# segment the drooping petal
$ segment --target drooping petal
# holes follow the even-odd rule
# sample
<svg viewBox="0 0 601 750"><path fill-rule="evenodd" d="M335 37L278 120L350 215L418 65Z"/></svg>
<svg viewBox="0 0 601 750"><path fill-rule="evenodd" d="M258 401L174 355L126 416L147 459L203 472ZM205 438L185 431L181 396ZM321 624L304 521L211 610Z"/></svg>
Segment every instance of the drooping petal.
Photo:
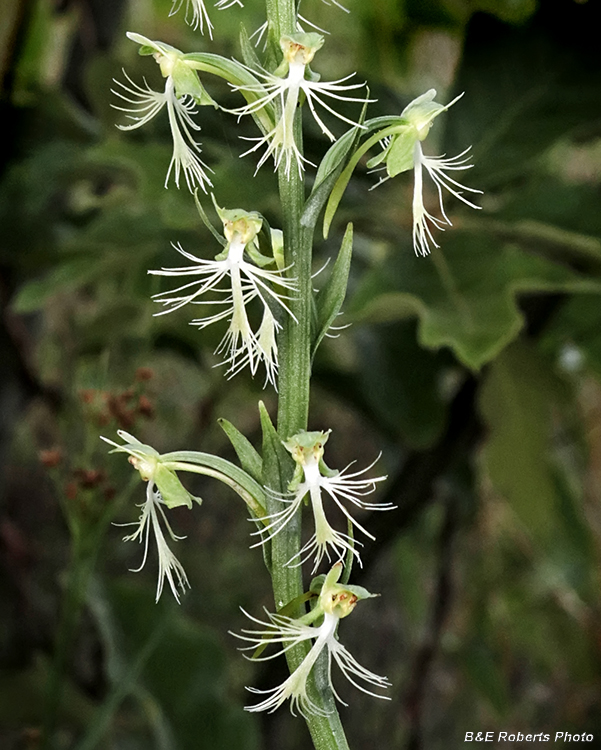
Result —
<svg viewBox="0 0 601 750"><path fill-rule="evenodd" d="M477 209L482 208L468 199L462 194L463 190L480 195L482 191L462 185L446 172L469 169L471 165L467 156L469 148L455 157L450 158L438 157L428 157L423 154L421 143L418 139L414 147L413 238L413 243L416 254L424 256L428 255L432 246L439 247L432 233L432 228L442 231L452 224L444 208L442 188L444 188L456 198L472 208ZM435 217L425 208L423 200L423 171L424 167L435 184L437 189L442 219Z"/></svg>
<svg viewBox="0 0 601 750"><path fill-rule="evenodd" d="M175 535L167 519L163 509L161 496L153 482L149 481L147 485L146 501L142 507L142 511L139 518L136 531L124 537L124 541L144 541L144 552L141 565L131 572L139 572L144 566L147 560L151 528L153 533L157 547L159 570L157 584L156 600L158 601L163 591L164 583L166 578L177 602L180 603L180 589L183 593L190 586L187 576L183 567L167 544L161 525L161 518L171 538L175 541L182 538Z"/></svg>
<svg viewBox="0 0 601 750"><path fill-rule="evenodd" d="M203 34L206 26L209 36L212 40L212 33L213 27L203 0L185 0L186 6L185 15L185 20L193 29L198 30ZM182 7L184 0L174 0L171 10L169 14L171 16L178 12Z"/></svg>

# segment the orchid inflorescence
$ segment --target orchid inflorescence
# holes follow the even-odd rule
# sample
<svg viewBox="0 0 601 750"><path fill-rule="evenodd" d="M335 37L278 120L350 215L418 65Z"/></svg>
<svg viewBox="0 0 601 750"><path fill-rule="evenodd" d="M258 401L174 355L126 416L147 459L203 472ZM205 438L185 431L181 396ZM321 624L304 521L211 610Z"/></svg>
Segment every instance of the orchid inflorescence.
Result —
<svg viewBox="0 0 601 750"><path fill-rule="evenodd" d="M294 16L285 27L273 23L272 14L254 35L265 41L265 61L260 61L243 31L244 63L207 53L184 53L174 47L130 32L127 36L156 61L165 85L158 91L124 73L125 81L115 79L116 107L129 119L120 130L140 129L166 109L173 147L164 187L173 178L178 189L183 178L194 196L200 217L222 249L211 259L191 252L176 241L171 245L189 264L148 271L154 275L178 279L178 287L153 295L161 316L191 305L207 312L190 320L200 330L221 322L228 326L215 351L229 378L248 368L253 376L264 367L265 383L277 389L285 382L287 406L310 379L312 356L340 311L346 292L353 232L350 224L338 258L322 295L313 295L310 245L319 210L325 205L324 237L355 166L369 150L380 145L381 152L366 161L368 169L386 172L376 186L402 173L413 170L412 237L415 254L425 256L438 245L433 232L452 225L443 203L443 189L470 208L481 208L465 195L481 193L455 179L456 173L471 168L469 148L454 157L425 155L422 146L436 118L457 102L462 94L445 106L437 102L434 88L410 102L398 116L365 119L369 96L364 83L349 83L354 74L326 82L310 67L325 41L315 25L299 15L297 2ZM370 475L379 457L365 468L353 469L354 461L340 471L328 467L323 454L331 432L299 429L307 415L287 421L296 425L280 435L262 405L263 456L231 425L226 430L243 468L219 457L191 451L163 455L126 432L119 432L123 445L107 440L116 452L124 452L147 485L146 498L134 531L124 539L145 543L141 568L146 564L152 533L158 554L157 600L167 582L177 601L190 583L168 542L179 540L167 519L167 509L201 503L184 488L176 472L185 471L208 475L227 484L245 501L255 526L253 547L263 547L267 567L274 563L273 551L287 535L297 541L277 558L282 571L310 564L313 576L327 559L329 573L316 576L308 594L277 603L278 611L260 619L245 613L259 629L246 629L236 636L247 644L255 662L304 648L304 656L281 685L264 691L248 688L263 697L247 711L273 711L289 700L292 713L324 717L331 711L316 699L312 676L325 654L328 684L334 698L341 700L332 683L333 662L357 689L383 699L389 681L362 666L338 640L339 621L351 614L358 601L372 597L367 590L347 583L354 563L361 565L360 541L355 540L355 531L374 541L368 526L370 512L394 510L393 503L369 499L387 477ZM210 192L212 169L202 160L196 119L202 106L213 106L239 118L251 116L261 132L243 156L261 151L256 170L272 158L282 192L297 190L296 204L287 206L282 196L285 232L271 228L261 212L221 207L210 193L223 231L211 225L198 194ZM312 164L303 153L301 111L305 104L322 133L333 143L318 169L310 201L304 202L305 169ZM204 0L173 0L171 15L183 10L187 23L212 38L214 29ZM199 74L219 75L246 102L239 107L222 108L207 92ZM429 211L424 198L424 174L428 175L436 188L440 217ZM327 122L328 115L351 127L339 140ZM299 535L304 506L310 508L312 534ZM361 106L353 118L334 108L337 101ZM243 6L242 0L216 0L217 10ZM281 647L275 655L260 656L270 643ZM278 28L294 29L294 33L276 34ZM284 366L295 372L282 380ZM347 11L337 0L322 0ZM297 360L295 346L304 348Z"/></svg>

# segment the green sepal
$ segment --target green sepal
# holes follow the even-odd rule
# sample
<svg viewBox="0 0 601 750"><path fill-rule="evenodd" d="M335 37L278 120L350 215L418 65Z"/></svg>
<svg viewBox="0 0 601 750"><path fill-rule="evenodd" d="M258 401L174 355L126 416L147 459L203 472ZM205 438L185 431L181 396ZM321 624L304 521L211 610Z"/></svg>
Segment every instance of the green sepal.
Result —
<svg viewBox="0 0 601 750"><path fill-rule="evenodd" d="M295 467L293 476L287 487L289 492L295 492L303 481L304 475L303 469L300 464L296 464Z"/></svg>
<svg viewBox="0 0 601 750"><path fill-rule="evenodd" d="M271 238L271 242L273 254L277 267L281 272L286 266L284 248L284 242L283 231L279 229L270 228Z"/></svg>
<svg viewBox="0 0 601 750"><path fill-rule="evenodd" d="M388 176L392 178L401 173L412 169L414 165L413 158L415 144L418 140L415 129L411 126L407 126L402 129L398 136L394 136L391 142L382 154L367 162L367 166L370 170L383 159L386 163L386 168Z"/></svg>
<svg viewBox="0 0 601 750"><path fill-rule="evenodd" d="M110 453L124 452L137 457L151 457L158 460L161 455L152 447L142 443L138 439L122 430L118 430L118 436L127 441L124 445L119 445L108 439L101 436L101 439L114 446ZM147 479L147 477L142 478Z"/></svg>
<svg viewBox="0 0 601 750"><path fill-rule="evenodd" d="M272 241L272 231L265 217L262 217L262 225L260 230L256 237L256 244L247 246L246 250L255 264L262 268L269 265L273 265L275 261L274 252Z"/></svg>
<svg viewBox="0 0 601 750"><path fill-rule="evenodd" d="M273 71L272 76L284 79L288 75L289 69L289 62L284 58L279 64L277 68Z"/></svg>
<svg viewBox="0 0 601 750"><path fill-rule="evenodd" d="M324 583L326 579L326 574L319 574L312 579L310 584L309 591L315 596L319 596L322 590Z"/></svg>
<svg viewBox="0 0 601 750"><path fill-rule="evenodd" d="M180 98L186 95L191 96L198 105L203 106L208 105L218 109L218 105L208 93L202 84L195 69L192 68L183 61L178 60L174 63L171 75L173 80L177 97Z"/></svg>
<svg viewBox="0 0 601 750"><path fill-rule="evenodd" d="M249 243L245 248L245 250L249 256L258 267L263 268L270 265L274 264L274 259L270 257L264 255L259 251L254 243Z"/></svg>
<svg viewBox="0 0 601 750"><path fill-rule="evenodd" d="M415 129L417 137L421 140L425 139L435 118L455 103L463 94L460 95L446 105L442 105L434 101L436 94L436 89L429 89L426 93L418 97L407 105L400 115L404 119Z"/></svg>
<svg viewBox="0 0 601 750"><path fill-rule="evenodd" d="M376 598L380 596L380 594L375 594L370 592L363 587L356 585L351 585L347 583L336 584L341 588L352 593L354 595L360 600L370 598Z"/></svg>
<svg viewBox="0 0 601 750"><path fill-rule="evenodd" d="M288 617L292 617L300 608L302 604L317 598L318 594L310 589L309 591L296 597L281 608L277 610L277 614ZM305 624L309 624L318 617L321 613L314 614L311 612L299 618L293 618L299 620Z"/></svg>
<svg viewBox="0 0 601 750"><path fill-rule="evenodd" d="M262 458L250 442L232 423L225 419L221 418L218 422L232 444L238 458L243 469L259 483L262 483Z"/></svg>
<svg viewBox="0 0 601 750"><path fill-rule="evenodd" d="M160 492L163 502L170 508L178 507L184 505L190 509L192 506L192 500L202 505L202 499L194 496L185 489L175 472L169 469L160 463L158 463L155 469L152 479Z"/></svg>
<svg viewBox="0 0 601 750"><path fill-rule="evenodd" d="M206 227L220 244L225 247L228 244L225 238L213 225L205 211L198 197L198 188L194 192L194 199L200 218Z"/></svg>
<svg viewBox="0 0 601 750"><path fill-rule="evenodd" d="M139 45L138 55L145 56L153 55L156 53L174 58L180 57L184 54L181 51L174 47L165 43L153 40L135 32L126 32L127 38Z"/></svg>
<svg viewBox="0 0 601 750"><path fill-rule="evenodd" d="M353 236L353 225L349 223L342 241L340 249L331 274L326 284L316 297L316 314L317 318L316 331L312 352L313 356L324 337L340 311L346 295L352 254Z"/></svg>
<svg viewBox="0 0 601 750"><path fill-rule="evenodd" d="M340 472L338 470L330 469L327 465L322 457L319 461L319 468L321 475L330 478L332 478L339 475Z"/></svg>

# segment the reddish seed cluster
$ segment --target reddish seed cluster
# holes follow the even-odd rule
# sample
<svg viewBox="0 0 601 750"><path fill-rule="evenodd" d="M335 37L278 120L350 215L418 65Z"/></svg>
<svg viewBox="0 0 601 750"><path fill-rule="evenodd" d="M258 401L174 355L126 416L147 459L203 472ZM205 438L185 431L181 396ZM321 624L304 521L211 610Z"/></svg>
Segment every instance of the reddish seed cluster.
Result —
<svg viewBox="0 0 601 750"><path fill-rule="evenodd" d="M104 471L93 469L88 470L84 469L76 469L71 472L72 479L65 484L64 490L65 496L68 500L73 501L77 498L81 490L89 490L100 489L105 500L109 502L115 497L116 491L115 487L107 482Z"/></svg>
<svg viewBox="0 0 601 750"><path fill-rule="evenodd" d="M55 468L61 464L63 457L62 452L60 448L55 448L51 449L41 450L39 453L39 457L40 461L47 469L51 469Z"/></svg>
<svg viewBox="0 0 601 750"><path fill-rule="evenodd" d="M121 392L114 392L90 389L82 390L79 395L82 403L89 408L90 418L98 427L105 427L114 422L119 429L131 430L140 416L151 420L155 413L154 406L149 396L141 392L141 384L151 380L153 376L152 368L142 367L136 371L134 385Z"/></svg>
<svg viewBox="0 0 601 750"><path fill-rule="evenodd" d="M153 419L155 412L154 405L150 397L143 392L145 384L154 377L153 369L146 367L141 367L136 370L133 385L123 391L115 392L96 389L82 389L78 395L83 408L85 421L97 427L110 427L114 425L118 428L128 430L132 429L139 418ZM68 501L75 501L82 491L99 490L107 502L113 499L116 493L115 487L108 483L105 470L93 468L72 468L62 466L65 474L64 493ZM64 455L62 449L57 446L39 451L39 459L43 466L50 470L55 469L64 463Z"/></svg>

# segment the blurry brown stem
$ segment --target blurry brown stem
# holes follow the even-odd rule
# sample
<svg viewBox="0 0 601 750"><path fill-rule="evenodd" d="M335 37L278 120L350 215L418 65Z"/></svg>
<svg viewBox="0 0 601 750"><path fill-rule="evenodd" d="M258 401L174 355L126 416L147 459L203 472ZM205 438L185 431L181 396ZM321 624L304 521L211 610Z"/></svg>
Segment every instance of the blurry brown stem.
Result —
<svg viewBox="0 0 601 750"><path fill-rule="evenodd" d="M434 593L430 618L426 631L414 659L409 680L405 701L409 725L409 737L406 750L419 750L423 747L422 726L423 703L433 662L436 656L447 615L450 610L453 590L452 569L453 546L459 525L458 503L455 497L448 497L444 518L439 537L439 555L436 587Z"/></svg>
<svg viewBox="0 0 601 750"><path fill-rule="evenodd" d="M54 746L54 734L61 705L64 688L64 679L68 660L84 603L88 584L95 565L97 549L96 536L76 535L73 541L72 553L67 572L66 586L57 633L53 660L47 686L42 750L51 750Z"/></svg>

